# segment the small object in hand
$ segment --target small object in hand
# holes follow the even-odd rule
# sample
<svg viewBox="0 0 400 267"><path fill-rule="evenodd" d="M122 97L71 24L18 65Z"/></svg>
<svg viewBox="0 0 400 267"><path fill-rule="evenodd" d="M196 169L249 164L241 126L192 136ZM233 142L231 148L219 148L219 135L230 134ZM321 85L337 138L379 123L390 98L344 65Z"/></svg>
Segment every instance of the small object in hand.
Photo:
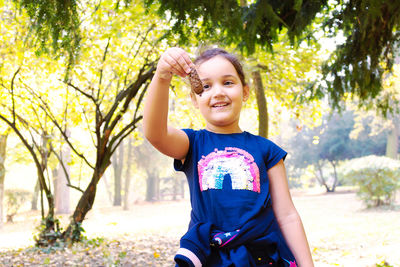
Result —
<svg viewBox="0 0 400 267"><path fill-rule="evenodd" d="M191 90L197 94L199 94L200 95L203 91L203 85L201 81L195 68L192 68L190 73L189 74L189 79L191 86Z"/></svg>

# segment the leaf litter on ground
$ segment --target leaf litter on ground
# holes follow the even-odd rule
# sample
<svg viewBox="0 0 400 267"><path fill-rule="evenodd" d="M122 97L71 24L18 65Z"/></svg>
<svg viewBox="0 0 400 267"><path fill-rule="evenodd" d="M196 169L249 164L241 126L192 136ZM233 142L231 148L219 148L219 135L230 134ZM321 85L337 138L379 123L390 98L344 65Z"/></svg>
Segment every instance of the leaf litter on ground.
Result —
<svg viewBox="0 0 400 267"><path fill-rule="evenodd" d="M115 240L102 238L102 237L84 240L83 242L74 244L71 248L56 250L47 253L40 249L33 247L11 251L0 252L0 266L4 267L13 266L133 266L137 267L144 266L174 266L173 258L178 248L179 240L168 236L154 235L144 235L130 240Z"/></svg>

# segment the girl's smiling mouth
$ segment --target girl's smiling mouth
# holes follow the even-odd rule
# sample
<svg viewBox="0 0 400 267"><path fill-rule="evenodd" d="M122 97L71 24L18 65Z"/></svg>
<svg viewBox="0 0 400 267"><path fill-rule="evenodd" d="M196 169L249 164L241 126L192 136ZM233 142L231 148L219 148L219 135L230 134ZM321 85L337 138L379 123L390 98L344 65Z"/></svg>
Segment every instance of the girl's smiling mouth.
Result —
<svg viewBox="0 0 400 267"><path fill-rule="evenodd" d="M217 102L213 104L210 106L213 108L222 108L227 106L230 104L227 102Z"/></svg>

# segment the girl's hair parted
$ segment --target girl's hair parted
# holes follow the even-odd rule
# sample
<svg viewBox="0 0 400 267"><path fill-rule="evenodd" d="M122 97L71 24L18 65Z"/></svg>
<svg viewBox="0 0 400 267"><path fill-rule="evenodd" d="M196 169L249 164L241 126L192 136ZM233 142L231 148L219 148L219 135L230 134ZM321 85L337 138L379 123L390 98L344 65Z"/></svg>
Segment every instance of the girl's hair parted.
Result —
<svg viewBox="0 0 400 267"><path fill-rule="evenodd" d="M202 53L195 59L194 64L196 65L200 65L204 62L212 58L217 56L221 56L231 62L231 63L234 67L236 71L237 72L243 86L247 85L245 78L245 76L242 65L236 56L230 53L223 49L219 48L214 48L206 50Z"/></svg>

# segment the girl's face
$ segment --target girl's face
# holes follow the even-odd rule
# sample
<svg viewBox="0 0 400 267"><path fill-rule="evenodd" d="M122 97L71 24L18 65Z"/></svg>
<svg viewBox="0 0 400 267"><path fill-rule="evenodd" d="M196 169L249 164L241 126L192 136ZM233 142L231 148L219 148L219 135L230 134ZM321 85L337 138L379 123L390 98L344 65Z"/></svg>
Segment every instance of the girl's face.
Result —
<svg viewBox="0 0 400 267"><path fill-rule="evenodd" d="M242 103L248 99L249 93L249 89L247 85L243 86L236 70L230 61L221 56L216 56L198 65L197 68L199 76L204 86L204 92L200 95L192 95L192 100L196 108L198 108L207 122L206 129L213 132L222 133L234 133L241 132L239 125L239 120Z"/></svg>

